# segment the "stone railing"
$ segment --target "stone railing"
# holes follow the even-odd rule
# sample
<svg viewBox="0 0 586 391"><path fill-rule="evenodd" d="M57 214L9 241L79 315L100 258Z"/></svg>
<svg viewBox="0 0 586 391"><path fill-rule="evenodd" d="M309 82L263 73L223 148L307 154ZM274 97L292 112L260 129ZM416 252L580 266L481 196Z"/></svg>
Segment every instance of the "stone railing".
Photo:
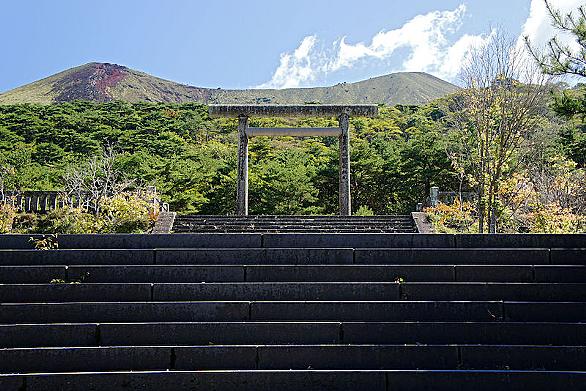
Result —
<svg viewBox="0 0 586 391"><path fill-rule="evenodd" d="M5 191L0 193L0 204L12 204L19 212L34 213L43 213L66 206L81 208L88 211L95 211L97 206L95 199L86 194L73 195L58 191ZM157 205L160 211L169 211L169 207L168 203L162 202L158 196L154 187L152 187L147 190L145 198L151 203Z"/></svg>

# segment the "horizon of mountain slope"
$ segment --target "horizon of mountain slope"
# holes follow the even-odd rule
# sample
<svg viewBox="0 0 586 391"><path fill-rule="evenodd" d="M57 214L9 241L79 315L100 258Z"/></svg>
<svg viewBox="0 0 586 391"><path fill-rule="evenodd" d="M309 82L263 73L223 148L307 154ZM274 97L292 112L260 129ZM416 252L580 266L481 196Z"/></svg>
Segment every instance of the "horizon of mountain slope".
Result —
<svg viewBox="0 0 586 391"><path fill-rule="evenodd" d="M130 102L188 102L236 104L289 104L318 103L354 104L365 103L395 105L419 105L455 92L459 87L424 72L406 72L394 73L352 83L342 83L326 87L276 89L248 89L238 90L205 88L185 85L160 78L116 64L104 63L90 63L66 70L45 78L0 94L0 104L36 103L47 104L80 100L102 101L119 100Z"/></svg>

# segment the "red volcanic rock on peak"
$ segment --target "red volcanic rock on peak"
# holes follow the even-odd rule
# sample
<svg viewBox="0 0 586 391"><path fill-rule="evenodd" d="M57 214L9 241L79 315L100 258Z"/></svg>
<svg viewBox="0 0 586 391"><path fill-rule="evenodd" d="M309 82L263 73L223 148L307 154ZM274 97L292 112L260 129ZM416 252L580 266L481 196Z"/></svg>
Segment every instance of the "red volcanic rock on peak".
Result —
<svg viewBox="0 0 586 391"><path fill-rule="evenodd" d="M115 98L108 91L115 86L128 75L128 68L119 65L106 63L91 63L84 66L76 68L55 83L53 89L56 94L55 101L60 102L80 99L98 101L108 101Z"/></svg>

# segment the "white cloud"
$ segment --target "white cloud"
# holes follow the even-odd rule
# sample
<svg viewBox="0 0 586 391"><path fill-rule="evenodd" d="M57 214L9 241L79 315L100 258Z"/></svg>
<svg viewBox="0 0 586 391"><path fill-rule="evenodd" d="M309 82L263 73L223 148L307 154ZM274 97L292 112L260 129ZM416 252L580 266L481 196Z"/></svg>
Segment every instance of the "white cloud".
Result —
<svg viewBox="0 0 586 391"><path fill-rule="evenodd" d="M574 51L579 51L580 47L575 38L570 33L558 30L553 27L550 15L545 5L544 0L532 0L528 17L523 25L522 31L518 38L516 43L517 49L522 55L522 61L526 61L529 64L536 66L535 61L526 46L525 37L529 38L532 48L538 52L543 52L549 40L556 36L561 43L567 45ZM579 6L584 5L584 0L552 0L550 4L564 15L576 11ZM576 80L572 77L565 77L566 81L572 83Z"/></svg>
<svg viewBox="0 0 586 391"><path fill-rule="evenodd" d="M549 14L545 6L544 0L532 0L531 2L529 15L523 26L522 32L519 38L519 44L524 44L523 37L528 36L531 42L537 47L543 47L553 36L557 35L567 44L577 47L577 43L571 39L569 35L561 33L552 26ZM584 0L555 0L550 3L564 14L574 11L580 6L584 4Z"/></svg>
<svg viewBox="0 0 586 391"><path fill-rule="evenodd" d="M260 88L283 88L309 86L330 74L345 69L350 69L360 64L373 64L390 59L398 49L408 49L408 55L401 65L401 71L423 71L432 73L440 77L452 80L457 76L462 62L472 47L486 44L493 35L463 35L452 44L450 38L459 30L467 7L463 4L453 10L449 11L435 11L416 16L397 29L380 32L374 35L368 43L363 42L348 44L345 36L335 42L331 50L325 50L317 45L319 39L315 36L306 36L294 53L285 53L281 55L280 63L271 80L257 87Z"/></svg>
<svg viewBox="0 0 586 391"><path fill-rule="evenodd" d="M437 75L444 75L445 78L453 80L459 73L463 64L467 63L468 58L471 54L471 49L477 49L481 48L489 43L492 38L496 35L496 31L492 30L488 35L484 36L466 34L458 39L453 45L448 48L443 61L438 66Z"/></svg>
<svg viewBox="0 0 586 391"><path fill-rule="evenodd" d="M258 87L260 88L289 88L299 86L299 82L307 82L315 79L315 73L312 67L312 51L317 40L316 36L307 36L302 41L298 48L292 54L288 53L281 54L280 60L280 64L273 76L271 81Z"/></svg>

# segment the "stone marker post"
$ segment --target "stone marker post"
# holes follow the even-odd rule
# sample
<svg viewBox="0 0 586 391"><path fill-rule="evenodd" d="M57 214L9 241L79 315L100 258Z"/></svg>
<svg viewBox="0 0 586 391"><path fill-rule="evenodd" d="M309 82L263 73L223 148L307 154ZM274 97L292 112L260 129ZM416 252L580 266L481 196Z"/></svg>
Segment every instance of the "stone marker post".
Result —
<svg viewBox="0 0 586 391"><path fill-rule="evenodd" d="M236 214L242 216L248 215L248 136L246 132L248 124L248 116L240 115L238 118L238 168L237 197Z"/></svg>
<svg viewBox="0 0 586 391"><path fill-rule="evenodd" d="M349 139L349 116L346 112L339 115L339 126L341 131L339 137L339 211L340 215L347 216L351 215L350 179L350 162Z"/></svg>
<svg viewBox="0 0 586 391"><path fill-rule="evenodd" d="M435 186L432 186L430 189L430 203L432 207L437 207L439 203L439 187Z"/></svg>

